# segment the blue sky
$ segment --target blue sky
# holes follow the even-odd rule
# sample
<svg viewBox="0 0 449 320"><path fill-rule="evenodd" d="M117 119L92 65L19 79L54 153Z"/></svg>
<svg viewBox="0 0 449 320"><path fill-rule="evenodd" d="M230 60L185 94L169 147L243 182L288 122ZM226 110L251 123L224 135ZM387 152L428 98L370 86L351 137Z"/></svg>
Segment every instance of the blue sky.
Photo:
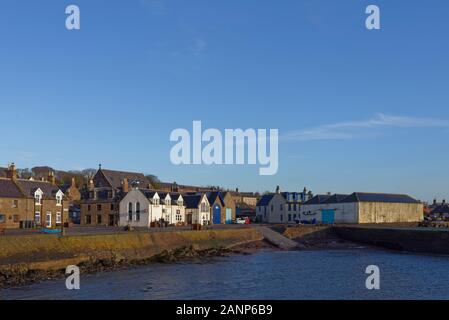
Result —
<svg viewBox="0 0 449 320"><path fill-rule="evenodd" d="M150 0L104 1L100 0L46 1L4 0L0 12L0 104L2 112L0 150L0 166L14 161L20 168L46 164L61 169L80 169L101 164L107 168L153 173L165 181L207 185L211 184L256 191L274 190L277 184L284 190L299 190L306 186L316 192L344 192L362 191L407 193L424 200L449 196L449 107L449 51L447 15L449 4L445 0L417 1L224 0L210 1ZM177 127L191 129L193 120L201 120L205 128L278 128L280 135L278 175L258 176L258 166L173 166L170 161L170 132ZM81 31L65 30L65 6L76 3L81 9ZM368 31L365 27L365 7L374 3L381 8L381 31Z"/></svg>

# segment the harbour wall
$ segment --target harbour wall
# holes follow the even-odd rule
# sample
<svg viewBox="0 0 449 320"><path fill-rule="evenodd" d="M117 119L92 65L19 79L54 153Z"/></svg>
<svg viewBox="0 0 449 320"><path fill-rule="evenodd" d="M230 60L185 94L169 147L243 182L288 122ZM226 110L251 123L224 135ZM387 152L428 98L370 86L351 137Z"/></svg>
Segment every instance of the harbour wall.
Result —
<svg viewBox="0 0 449 320"><path fill-rule="evenodd" d="M351 241L374 245L396 250L421 253L444 254L449 254L449 231L447 230L432 228L401 228L374 226L357 226L334 226L333 229L340 238Z"/></svg>
<svg viewBox="0 0 449 320"><path fill-rule="evenodd" d="M250 228L242 229L211 230L197 231L159 232L134 232L114 234L68 236L46 235L10 236L0 237L0 268L17 265L22 265L28 269L43 269L43 270L64 268L70 264L76 265L83 262L113 257L122 260L141 260L148 259L164 251L190 246L200 250L214 248L229 248L237 245L255 241L262 240L263 236L258 231Z"/></svg>

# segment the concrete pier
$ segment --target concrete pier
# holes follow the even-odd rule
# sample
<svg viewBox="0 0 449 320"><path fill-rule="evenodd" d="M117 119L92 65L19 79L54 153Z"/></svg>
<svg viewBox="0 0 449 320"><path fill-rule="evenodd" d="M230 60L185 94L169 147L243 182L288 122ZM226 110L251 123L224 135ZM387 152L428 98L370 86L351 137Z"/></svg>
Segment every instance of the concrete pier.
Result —
<svg viewBox="0 0 449 320"><path fill-rule="evenodd" d="M347 240L380 246L396 250L424 253L443 254L449 254L449 230L437 228L407 228L375 226L368 226L358 225L351 226L347 225L341 226L337 225L333 227L339 237Z"/></svg>

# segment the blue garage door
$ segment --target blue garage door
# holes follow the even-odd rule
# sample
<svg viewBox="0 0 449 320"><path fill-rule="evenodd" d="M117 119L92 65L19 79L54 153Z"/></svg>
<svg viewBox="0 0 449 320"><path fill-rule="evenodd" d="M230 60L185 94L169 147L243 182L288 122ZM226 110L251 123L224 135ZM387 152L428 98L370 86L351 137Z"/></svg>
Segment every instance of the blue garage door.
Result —
<svg viewBox="0 0 449 320"><path fill-rule="evenodd" d="M326 224L333 224L335 219L335 211L333 210L322 210L322 222Z"/></svg>
<svg viewBox="0 0 449 320"><path fill-rule="evenodd" d="M226 208L226 224L231 224L232 222L232 209L228 208Z"/></svg>
<svg viewBox="0 0 449 320"><path fill-rule="evenodd" d="M217 205L213 207L213 224L221 224L221 211L219 206Z"/></svg>

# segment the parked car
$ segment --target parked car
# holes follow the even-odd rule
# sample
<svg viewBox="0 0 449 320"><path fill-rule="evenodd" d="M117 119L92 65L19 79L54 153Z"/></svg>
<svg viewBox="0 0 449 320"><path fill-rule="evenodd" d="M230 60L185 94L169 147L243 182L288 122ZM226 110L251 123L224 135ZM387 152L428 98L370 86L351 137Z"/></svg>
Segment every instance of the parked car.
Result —
<svg viewBox="0 0 449 320"><path fill-rule="evenodd" d="M237 218L236 221L237 224L250 224L251 222L250 218L246 217L244 218Z"/></svg>

